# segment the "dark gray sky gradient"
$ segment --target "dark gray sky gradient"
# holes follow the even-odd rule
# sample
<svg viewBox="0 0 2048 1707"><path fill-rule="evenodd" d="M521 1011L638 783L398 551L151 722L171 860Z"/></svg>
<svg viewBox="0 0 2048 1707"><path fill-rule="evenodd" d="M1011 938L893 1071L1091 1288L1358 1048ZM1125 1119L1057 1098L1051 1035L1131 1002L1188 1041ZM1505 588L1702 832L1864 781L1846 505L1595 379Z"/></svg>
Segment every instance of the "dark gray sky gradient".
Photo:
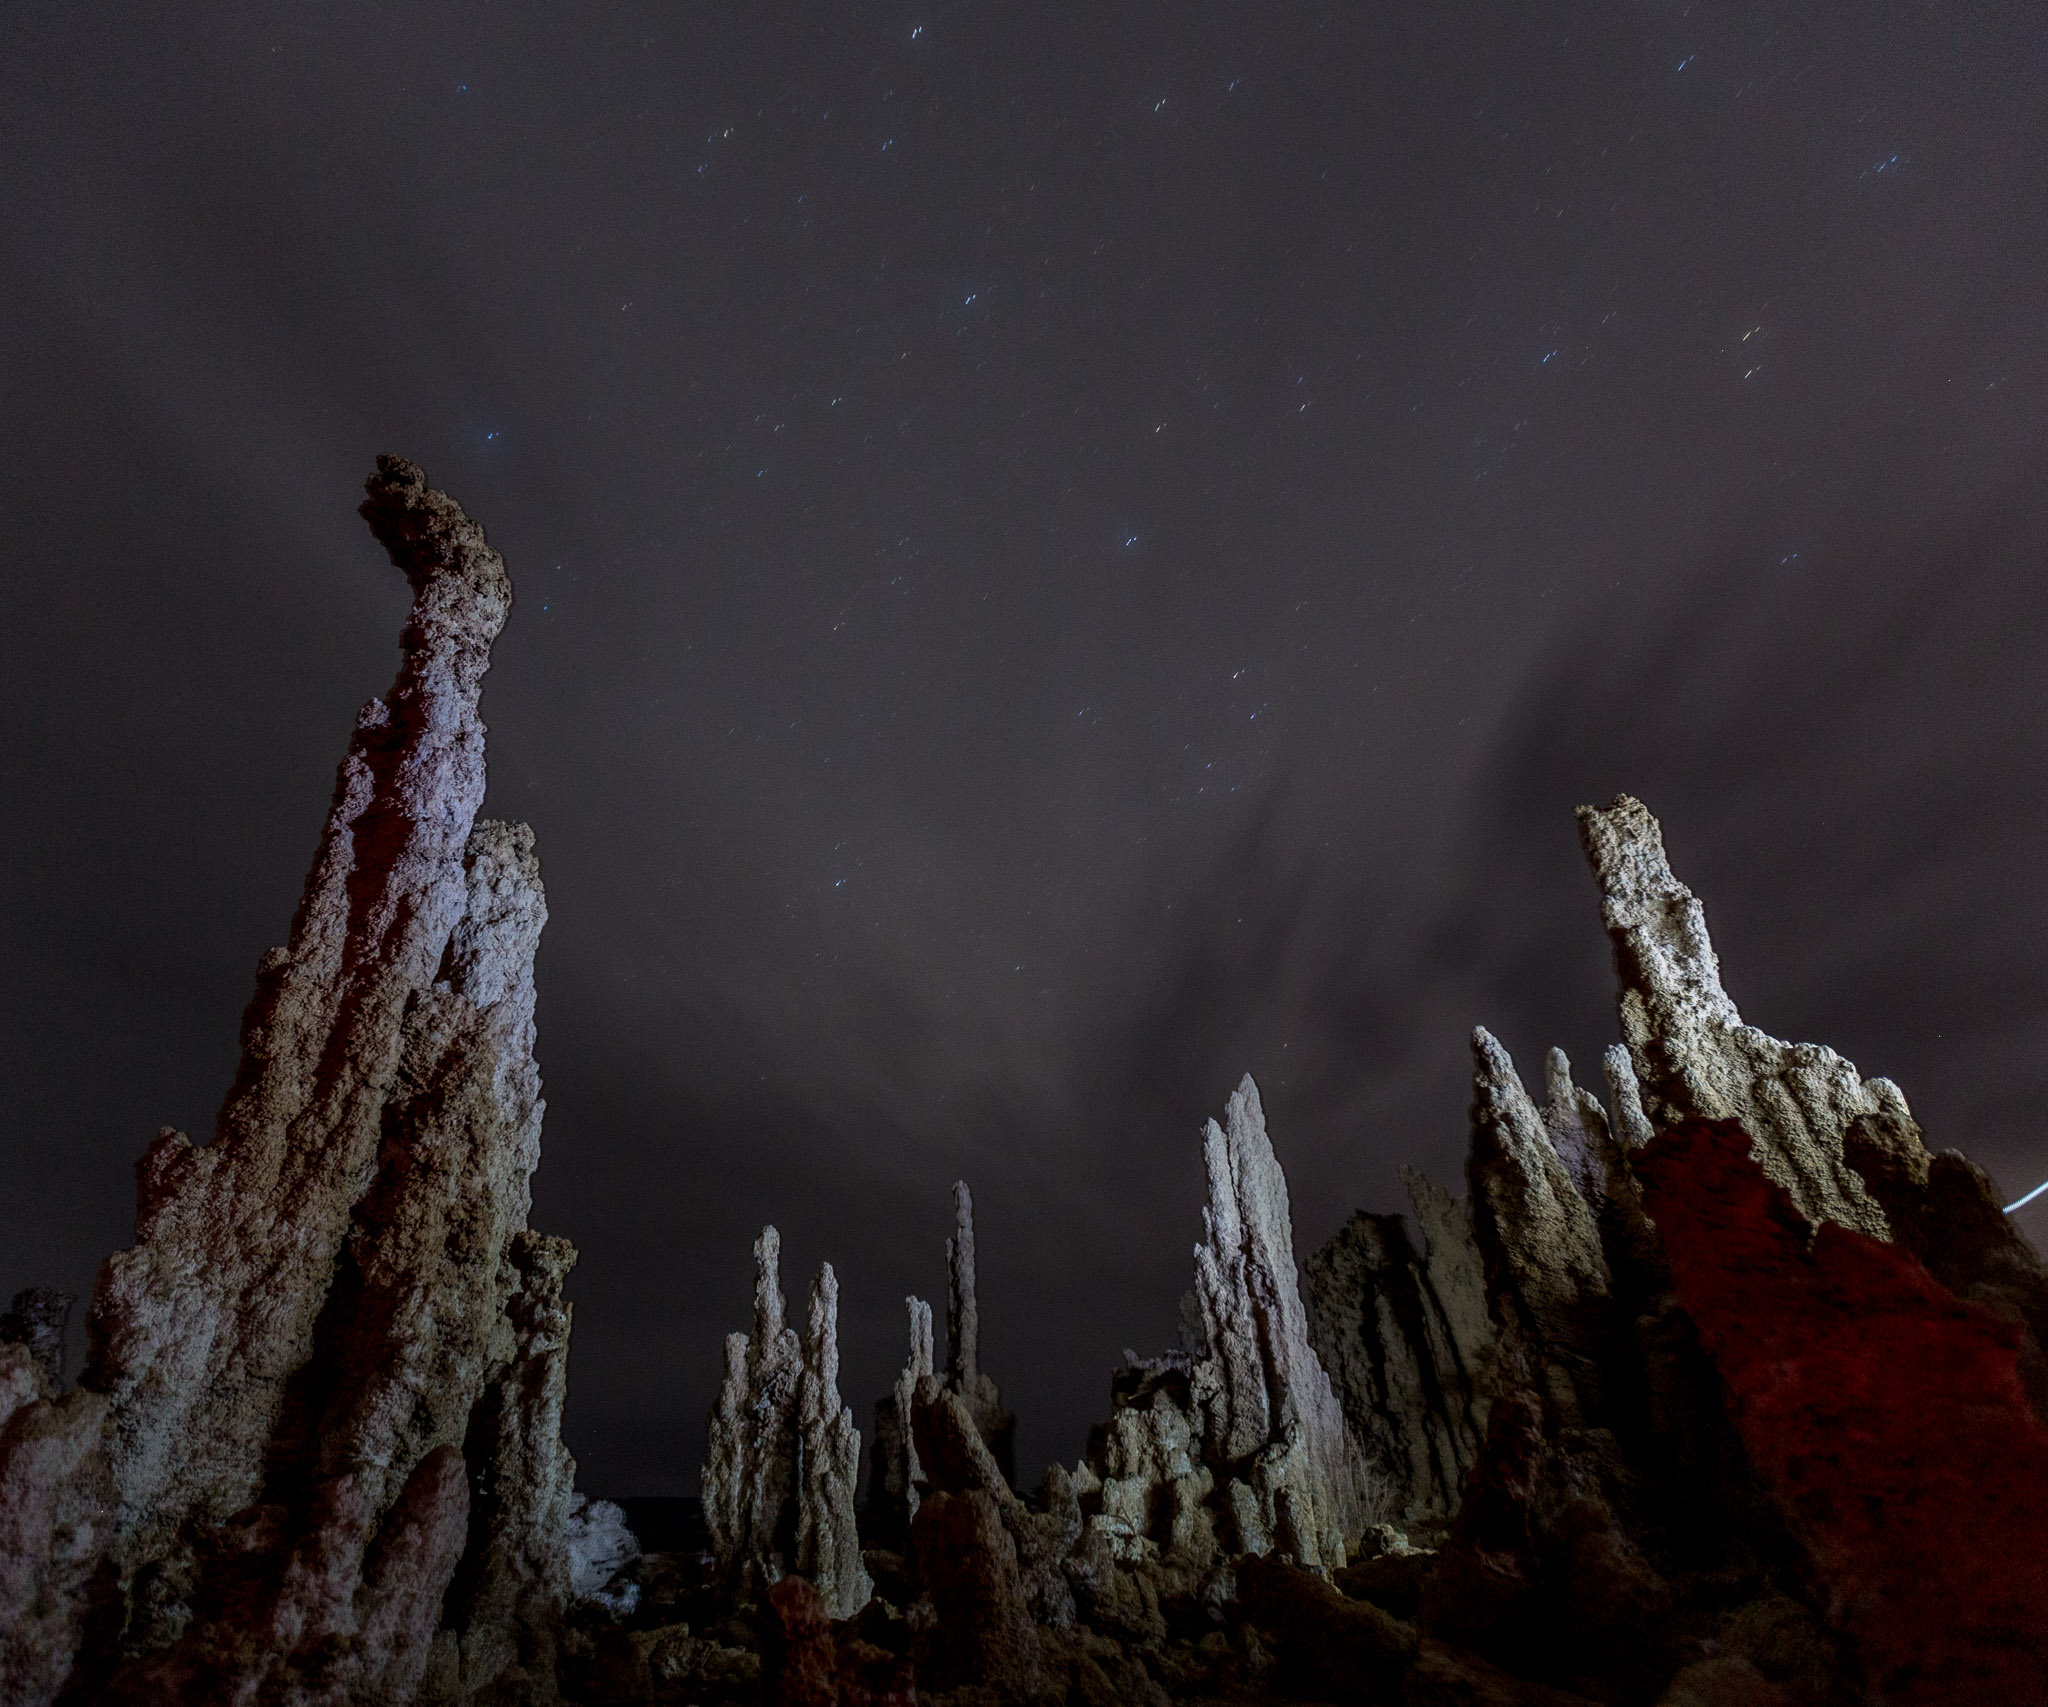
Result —
<svg viewBox="0 0 2048 1707"><path fill-rule="evenodd" d="M1455 1178L1466 1134L1468 1028L1485 1022L1533 1077L1555 1041L1592 1073L1613 1029L1607 953L1570 810L1627 788L1661 815L1747 1018L1897 1078L1936 1142L1967 1149L2015 1195L2048 1175L2043 645L2048 645L2048 27L2036 6L1598 4L1429 7L557 5L12 8L0 22L0 368L9 618L1 627L0 1289L89 1278L131 1231L133 1161L159 1122L209 1131L260 951L284 935L356 706L391 680L405 589L352 511L375 452L407 454L486 523L519 592L487 689L493 812L535 824L550 894L539 1023L550 1110L534 1222L578 1242L571 1440L598 1492L693 1492L723 1332L745 1325L753 1231L781 1226L792 1295L825 1256L841 1273L845 1390L863 1420L901 1358L903 1292L941 1300L949 1182L968 1177L980 1211L985 1363L1023 1416L1022 1465L1076 1454L1119 1350L1168 1341L1200 1218L1199 1125L1247 1069L1263 1087L1305 1254L1356 1206L1393 1207L1400 1159Z"/></svg>

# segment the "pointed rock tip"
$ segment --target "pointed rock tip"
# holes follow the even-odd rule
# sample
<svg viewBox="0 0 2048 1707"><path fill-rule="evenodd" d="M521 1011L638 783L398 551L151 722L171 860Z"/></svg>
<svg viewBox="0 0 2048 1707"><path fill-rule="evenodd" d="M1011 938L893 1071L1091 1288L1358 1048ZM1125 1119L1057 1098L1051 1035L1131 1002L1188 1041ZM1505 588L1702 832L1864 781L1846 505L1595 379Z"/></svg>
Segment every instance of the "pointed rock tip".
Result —
<svg viewBox="0 0 2048 1707"><path fill-rule="evenodd" d="M1472 1042L1475 1066L1474 1075L1475 1091L1507 1096L1510 1102L1527 1097L1527 1092L1510 1052L1483 1025L1473 1029Z"/></svg>
<svg viewBox="0 0 2048 1707"><path fill-rule="evenodd" d="M406 575L417 594L442 576L451 576L485 604L472 618L492 637L501 626L513 592L501 556L487 544L483 527L446 493L428 485L424 469L402 457L380 453L375 472L365 480L366 497L358 511L393 561Z"/></svg>
<svg viewBox="0 0 2048 1707"><path fill-rule="evenodd" d="M1249 1133L1263 1133L1264 1121L1262 1101L1253 1076L1247 1071L1226 1103L1226 1117L1231 1135L1235 1138L1241 1126Z"/></svg>

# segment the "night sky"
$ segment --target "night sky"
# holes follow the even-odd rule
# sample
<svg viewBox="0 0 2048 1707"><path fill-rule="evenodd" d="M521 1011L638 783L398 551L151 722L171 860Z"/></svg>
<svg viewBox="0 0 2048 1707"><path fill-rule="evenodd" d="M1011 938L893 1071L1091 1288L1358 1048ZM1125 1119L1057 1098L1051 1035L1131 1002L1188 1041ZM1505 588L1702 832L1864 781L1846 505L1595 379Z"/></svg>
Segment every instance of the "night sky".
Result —
<svg viewBox="0 0 2048 1707"><path fill-rule="evenodd" d="M435 4L25 4L0 12L0 365L7 596L0 631L0 1289L89 1281L132 1230L132 1164L159 1123L210 1133L260 952L284 937L358 705L391 682L406 589L353 511L377 451L410 456L488 526L519 598L487 685L492 814L534 823L553 912L539 966L548 1120L533 1221L578 1243L569 1438L595 1493L693 1493L724 1332L747 1325L754 1231L778 1223L793 1302L823 1257L842 1278L843 1388L863 1426L902 1358L904 1292L941 1300L952 1179L978 1201L984 1362L1022 1417L1020 1469L1077 1455L1120 1351L1169 1344L1200 1224L1199 1128L1247 1069L1261 1084L1305 1256L1355 1207L1395 1208L1400 1160L1457 1179L1468 1129L1470 1026L1494 1029L1533 1080L1558 1042L1592 1081L1613 1028L1611 967L1571 808L1629 790L1659 813L1747 1019L1899 1080L1935 1145L1964 1148L2014 1197L2048 1175L2048 21L2033 3L1328 6Z"/></svg>

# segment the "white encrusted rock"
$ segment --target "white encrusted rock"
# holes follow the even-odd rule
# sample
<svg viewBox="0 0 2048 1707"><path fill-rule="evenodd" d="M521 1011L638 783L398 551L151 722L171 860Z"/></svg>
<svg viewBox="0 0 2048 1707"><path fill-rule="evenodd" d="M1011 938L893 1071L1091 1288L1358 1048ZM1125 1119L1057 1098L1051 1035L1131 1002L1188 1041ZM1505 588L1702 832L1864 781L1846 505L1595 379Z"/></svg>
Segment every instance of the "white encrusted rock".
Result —
<svg viewBox="0 0 2048 1707"><path fill-rule="evenodd" d="M854 1501L859 1471L860 1435L838 1393L837 1282L829 1264L823 1265L811 1291L805 1339L788 1326L779 1278L780 1234L770 1225L755 1243L756 1281L753 1332L727 1337L725 1377L710 1419L702 1485L704 1514L727 1597L736 1603L759 1598L772 1583L793 1572L811 1579L836 1617L851 1616L871 1595L855 1528Z"/></svg>
<svg viewBox="0 0 2048 1707"><path fill-rule="evenodd" d="M1257 1553L1278 1549L1314 1571L1340 1567L1363 1534L1367 1518L1369 1472L1311 1342L1296 1269L1286 1181L1267 1134L1256 1086L1248 1074L1226 1104L1227 1127L1209 1121L1203 1139L1210 1198L1204 1213L1206 1240L1195 1248L1196 1302L1205 1346L1192 1368L1192 1404L1199 1423L1203 1459L1216 1477L1238 1550Z"/></svg>
<svg viewBox="0 0 2048 1707"><path fill-rule="evenodd" d="M838 1285L830 1263L822 1265L811 1291L796 1418L798 1478L794 1568L813 1583L832 1619L852 1618L872 1597L872 1584L864 1567L854 1511L860 1464L860 1437L850 1408L842 1403L839 1392L837 1331Z"/></svg>
<svg viewBox="0 0 2048 1707"><path fill-rule="evenodd" d="M1827 1219L1881 1238L1890 1237L1886 1216L1844 1156L1844 1137L1859 1118L1875 1123L1924 1155L1903 1096L1891 1080L1862 1078L1855 1066L1824 1045L1786 1043L1746 1024L1724 988L1700 901L1671 871L1658 821L1639 800L1621 794L1605 808L1578 808L1581 840L1601 890L1603 919L1615 952L1620 1025L1649 1124L1666 1126L1688 1118L1737 1119L1751 1138L1756 1160L1811 1221ZM1632 1143L1641 1131L1626 1115Z"/></svg>
<svg viewBox="0 0 2048 1707"><path fill-rule="evenodd" d="M361 512L414 589L396 683L361 712L287 945L265 956L243 1030L241 1065L207 1146L166 1129L142 1158L135 1246L108 1259L95 1289L80 1387L11 1425L1 1446L0 1700L31 1705L61 1687L102 1702L258 1698L285 1706L419 1696L435 1653L447 1658L432 1692L446 1700L493 1688L508 1665L552 1679L551 1628L565 1591L559 1509L574 1471L559 1441L559 1362L568 1324L558 1287L574 1252L525 1228L543 1110L533 1048L533 953L547 913L527 828L475 821L486 783L478 694L512 586L481 528L408 461L382 456ZM126 1625L77 1653L85 1576L106 1576ZM542 1350L521 1314L536 1279L554 1302L556 1350Z"/></svg>
<svg viewBox="0 0 2048 1707"><path fill-rule="evenodd" d="M794 1419L804 1360L797 1334L787 1324L779 1276L780 1234L772 1225L765 1227L753 1247L756 1271L752 1334L731 1334L725 1342L725 1376L710 1418L706 1457L702 1474L702 1505L713 1552L730 1595L754 1596L787 1573L790 1563L784 1552L784 1516L795 1496L796 1450Z"/></svg>
<svg viewBox="0 0 2048 1707"><path fill-rule="evenodd" d="M1596 1102L1572 1085L1563 1052L1553 1051L1551 1117L1547 1122L1528 1095L1506 1050L1484 1028L1475 1028L1473 1134L1468 1166L1475 1230L1493 1284L1490 1299L1497 1323L1540 1365L1546 1392L1564 1422L1593 1425L1607 1421L1601 1367L1607 1354L1612 1284L1592 1203L1583 1195L1559 1142L1604 1197L1606 1127Z"/></svg>
<svg viewBox="0 0 2048 1707"><path fill-rule="evenodd" d="M580 1599L596 1595L626 1565L641 1556L640 1543L627 1524L623 1509L613 1501L591 1499L578 1493L567 1518L565 1534L571 1593Z"/></svg>

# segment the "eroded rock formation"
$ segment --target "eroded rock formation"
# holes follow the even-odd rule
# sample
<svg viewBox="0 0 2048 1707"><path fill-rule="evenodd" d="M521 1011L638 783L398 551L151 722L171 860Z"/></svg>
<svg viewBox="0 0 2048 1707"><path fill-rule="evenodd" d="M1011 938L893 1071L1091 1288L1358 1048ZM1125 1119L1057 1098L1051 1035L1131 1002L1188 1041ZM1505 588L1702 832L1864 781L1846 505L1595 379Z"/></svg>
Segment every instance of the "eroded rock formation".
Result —
<svg viewBox="0 0 2048 1707"><path fill-rule="evenodd" d="M1921 1143L1902 1094L1887 1078L1864 1080L1853 1065L1823 1045L1785 1043L1745 1023L1724 988L1700 901L1670 870L1659 823L1639 800L1620 795L1605 808L1579 808L1580 836L1602 894L1602 916L1615 953L1620 1026L1650 1122L1660 1126L1694 1118L1738 1120L1753 1137L1759 1162L1810 1220L1830 1219L1883 1238L1890 1232L1884 1213L1844 1155L1844 1139L1858 1123L1881 1122L1911 1149Z"/></svg>
<svg viewBox="0 0 2048 1707"><path fill-rule="evenodd" d="M1607 1051L1605 1107L1553 1050L1535 1095L1494 1037L1477 1032L1466 1198L1407 1174L1413 1219L1357 1215L1296 1280L1287 1192L1249 1079L1203 1138L1210 1196L1179 1351L1124 1362L1085 1460L1020 1499L977 1411L970 1208L962 1194L950 1261L949 1356L935 1371L929 1312L911 1300L909 1358L878 1419L876 1514L875 1596L847 1618L798 1575L709 1629L621 1626L611 1647L646 1698L751 1700L755 1651L769 1700L855 1703L917 1697L933 1707L1360 1699L1427 1707L1838 1707L2037 1698L2038 1517L2028 1497L1998 1518L1923 1472L1953 1434L2037 1480L2048 1277L1963 1157L1928 1155L1901 1099L1826 1052L1778 1044L1729 1017L1697 902L1668 873L1654 819L1619 801L1587 838L1622 953L1625 1046ZM753 1337L735 1337L713 1440L744 1441L743 1419L790 1442L707 1484L732 1535L754 1487L755 1533L795 1546L798 1466L831 1453L796 1443L794 1385L808 1379L773 1286L763 1285ZM1767 1137L1728 1127L1719 1157L1675 1154L1668 1130L1682 1094L1743 1101ZM1936 1537L1999 1533L2016 1522L2014 1582L1986 1589L1982 1561L1929 1560ZM1850 1476L1815 1455L1838 1429L1856 1432ZM1847 1223L1875 1212L1890 1240Z"/></svg>
<svg viewBox="0 0 2048 1707"><path fill-rule="evenodd" d="M794 1568L814 1585L831 1617L850 1618L867 1603L873 1588L864 1566L854 1510L860 1470L860 1437L849 1406L842 1404L838 1387L838 1285L830 1263L822 1265L810 1295L804 1367L799 1384L796 1420L798 1484Z"/></svg>
<svg viewBox="0 0 2048 1707"><path fill-rule="evenodd" d="M1088 1461L1062 1477L1048 1502L1076 1504L1083 1547L1123 1560L1160 1558L1204 1572L1217 1553L1258 1554L1276 1551L1313 1571L1335 1570L1358 1544L1380 1494L1311 1340L1295 1262L1287 1186L1267 1133L1256 1087L1248 1075L1228 1101L1225 1126L1210 1120L1203 1137L1210 1200L1204 1210L1205 1241L1195 1247L1195 1287L1185 1312L1194 1344L1185 1351L1127 1365L1112 1381L1112 1417L1094 1434Z"/></svg>
<svg viewBox="0 0 2048 1707"><path fill-rule="evenodd" d="M879 1544L900 1545L918 1505L923 1476L916 1452L912 1428L912 1404L919 1382L935 1376L932 1311L929 1304L913 1296L906 1297L909 1337L907 1359L889 1393L876 1403L868 1498L870 1527Z"/></svg>
<svg viewBox="0 0 2048 1707"><path fill-rule="evenodd" d="M1476 1460L1493 1386L1497 1336L1487 1310L1484 1273L1468 1205L1409 1171L1405 1176L1421 1237L1420 1246L1403 1216L1357 1213L1307 1263L1310 1335L1386 1500L1387 1516L1411 1534L1434 1534L1456 1512L1463 1483Z"/></svg>
<svg viewBox="0 0 2048 1707"><path fill-rule="evenodd" d="M948 1272L947 1353L942 1379L946 1389L958 1397L1008 1484L1015 1484L1015 1417L1002 1404L997 1384L980 1368L979 1314L972 1196L964 1180L954 1182L954 1231L945 1246ZM870 1529L876 1540L899 1545L922 1497L923 1480L912 1432L912 1408L919 1381L937 1373L931 1307L914 1296L906 1299L909 1323L909 1349L906 1363L889 1393L876 1403L869 1499Z"/></svg>
<svg viewBox="0 0 2048 1707"><path fill-rule="evenodd" d="M1612 1338L1611 1281L1593 1205L1605 1198L1607 1126L1597 1103L1573 1087L1562 1052L1552 1051L1554 1084L1546 1119L1530 1099L1506 1050L1481 1027L1473 1033L1475 1104L1467 1173L1493 1317L1510 1346L1526 1360L1560 1419L1574 1425L1607 1422L1611 1411L1604 1386Z"/></svg>
<svg viewBox="0 0 2048 1707"><path fill-rule="evenodd" d="M725 1378L711 1415L702 1481L703 1512L729 1604L762 1601L770 1587L792 1573L808 1579L832 1618L848 1618L866 1603L872 1588L862 1562L854 1508L860 1467L860 1436L838 1392L837 1281L829 1263L822 1266L811 1290L805 1339L787 1325L779 1276L780 1234L770 1225L755 1243L755 1319L752 1334L727 1337Z"/></svg>
<svg viewBox="0 0 2048 1707"><path fill-rule="evenodd" d="M789 1571L794 1545L796 1470L795 1412L804 1359L797 1335L788 1325L779 1275L780 1234L772 1225L764 1228L753 1248L756 1270L752 1333L728 1335L725 1344L725 1374L710 1420L702 1480L703 1515L728 1596L735 1600L757 1597Z"/></svg>
<svg viewBox="0 0 2048 1707"><path fill-rule="evenodd" d="M17 1405L0 1440L0 1521L9 1531L0 1583L0 1698L47 1701L61 1688L98 1700L329 1702L462 1698L524 1670L533 1700L553 1698L549 1629L568 1594L561 1527L574 1471L558 1438L567 1246L525 1229L542 1112L533 1048L533 952L547 913L526 827L475 822L486 779L478 695L512 587L481 529L408 462L382 457L361 512L414 589L396 684L361 713L288 944L265 957L244 1026L241 1066L208 1145L165 1130L139 1164L137 1244L107 1260L90 1304L88 1358L77 1389Z"/></svg>
<svg viewBox="0 0 2048 1707"><path fill-rule="evenodd" d="M729 1337L702 1482L713 1566L639 1551L617 1508L579 1497L562 1439L572 1249L526 1226L543 1109L533 1050L533 955L547 912L527 829L474 821L484 786L478 690L511 590L480 529L409 464L384 458L363 512L415 589L398 684L361 715L289 944L264 959L236 1082L206 1147L165 1131L141 1162L136 1247L110 1259L92 1298L83 1373L66 1389L61 1294L24 1293L0 1320L0 1707L96 1702L545 1707L557 1699L996 1706L1397 1698L1409 1707L1923 1707L2048 1700L2048 1272L1965 1157L1928 1152L1900 1093L1817 1046L1784 1044L1743 1023L1723 989L1700 903L1671 873L1656 820L1626 796L1580 819L1617 957L1623 1042L1605 1056L1606 1107L1551 1050L1539 1098L1492 1035L1477 1030L1466 1198L1406 1175L1413 1218L1357 1214L1297 1275L1288 1191L1249 1076L1203 1135L1208 1197L1180 1350L1120 1367L1086 1458L1026 1500L1015 1491L1011 1417L980 1363L972 1197L956 1185L943 1366L926 1304L909 1299L909 1357L877 1420L869 1551L853 1508L861 1441L838 1391L838 1281L822 1267L800 1333L786 1320L775 1228L757 1240L753 1330Z"/></svg>
<svg viewBox="0 0 2048 1707"><path fill-rule="evenodd" d="M1003 1407L995 1382L979 1368L979 1314L972 1196L965 1181L956 1181L953 1188L955 1229L946 1246L949 1272L946 1385L961 1398L981 1437L1013 1486L1015 1481L1014 1445L1015 1417Z"/></svg>

